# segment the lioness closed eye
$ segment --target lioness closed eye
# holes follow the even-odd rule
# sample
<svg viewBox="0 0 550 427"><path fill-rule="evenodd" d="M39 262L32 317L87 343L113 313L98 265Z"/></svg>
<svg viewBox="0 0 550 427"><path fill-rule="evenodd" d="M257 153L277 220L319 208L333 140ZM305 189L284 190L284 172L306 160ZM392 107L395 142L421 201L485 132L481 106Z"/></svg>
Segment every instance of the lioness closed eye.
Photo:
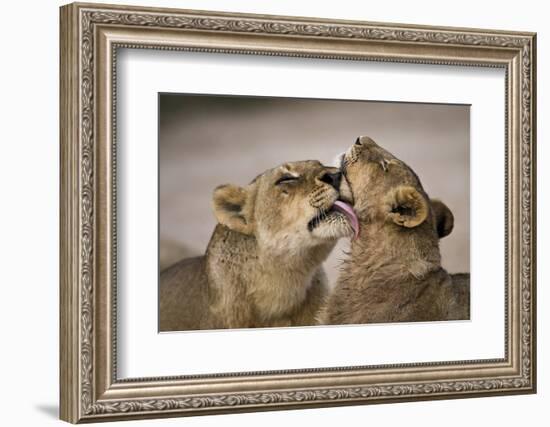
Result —
<svg viewBox="0 0 550 427"><path fill-rule="evenodd" d="M218 223L209 243L205 256L181 261L161 274L160 297L160 331L199 329L305 325L315 324L315 316L327 293L326 277L321 266L340 237L352 235L357 228L349 218L350 206L341 199L349 196L349 190L338 169L326 167L316 161L304 161L285 164L262 173L247 186L223 185L215 189L213 196L213 207Z"/></svg>
<svg viewBox="0 0 550 427"><path fill-rule="evenodd" d="M452 215L441 202L430 202L416 174L403 162L379 146L370 137L360 137L343 157L341 169L347 178L354 198L354 207L360 223L360 236L352 242L350 257L345 263L335 289L329 298L322 316L323 323L334 324L379 323L403 321L469 319L469 274L450 275L442 268L438 240L452 230Z"/></svg>

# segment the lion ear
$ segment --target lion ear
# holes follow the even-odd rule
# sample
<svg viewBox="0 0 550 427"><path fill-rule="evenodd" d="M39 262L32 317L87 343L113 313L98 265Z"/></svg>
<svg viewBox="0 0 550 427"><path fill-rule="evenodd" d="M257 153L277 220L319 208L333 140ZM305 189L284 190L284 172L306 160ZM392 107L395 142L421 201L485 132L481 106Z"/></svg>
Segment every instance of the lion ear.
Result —
<svg viewBox="0 0 550 427"><path fill-rule="evenodd" d="M250 214L249 190L235 185L226 184L218 187L214 190L213 199L213 206L214 214L218 222L226 226L232 230L245 234L252 234L253 230Z"/></svg>
<svg viewBox="0 0 550 427"><path fill-rule="evenodd" d="M400 186L390 192L387 197L388 211L388 218L398 225L403 227L412 228L421 224L428 218L429 208L428 202L424 196L417 190L413 187L409 186Z"/></svg>
<svg viewBox="0 0 550 427"><path fill-rule="evenodd" d="M440 239L450 234L454 227L454 216L451 211L444 203L437 199L431 199L430 202L434 215L436 230Z"/></svg>

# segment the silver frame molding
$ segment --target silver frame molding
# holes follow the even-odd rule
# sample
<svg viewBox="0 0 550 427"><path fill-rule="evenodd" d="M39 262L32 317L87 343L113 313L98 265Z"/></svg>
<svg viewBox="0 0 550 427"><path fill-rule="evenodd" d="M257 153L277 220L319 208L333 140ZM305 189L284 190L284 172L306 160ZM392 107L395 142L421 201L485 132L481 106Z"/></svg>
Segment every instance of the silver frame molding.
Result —
<svg viewBox="0 0 550 427"><path fill-rule="evenodd" d="M76 3L61 7L60 68L61 209L60 226L60 418L71 423L252 411L528 393L536 392L536 238L535 101L536 37L534 33L329 20ZM117 379L116 363L116 61L118 48L182 50L233 54L270 55L350 60L498 67L506 69L506 87L502 89L506 102L506 176L506 215L505 355L503 359L259 372L163 378Z"/></svg>

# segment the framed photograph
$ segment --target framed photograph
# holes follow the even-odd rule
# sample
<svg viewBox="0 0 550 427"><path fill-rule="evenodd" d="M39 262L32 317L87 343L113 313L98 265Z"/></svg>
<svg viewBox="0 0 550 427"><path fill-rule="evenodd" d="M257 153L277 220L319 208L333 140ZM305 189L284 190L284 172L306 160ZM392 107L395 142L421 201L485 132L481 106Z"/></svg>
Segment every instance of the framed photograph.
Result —
<svg viewBox="0 0 550 427"><path fill-rule="evenodd" d="M535 127L536 37L533 33L314 19L75 3L61 7L61 44L60 121L61 151L60 418L71 423L527 393L536 392L536 237Z"/></svg>

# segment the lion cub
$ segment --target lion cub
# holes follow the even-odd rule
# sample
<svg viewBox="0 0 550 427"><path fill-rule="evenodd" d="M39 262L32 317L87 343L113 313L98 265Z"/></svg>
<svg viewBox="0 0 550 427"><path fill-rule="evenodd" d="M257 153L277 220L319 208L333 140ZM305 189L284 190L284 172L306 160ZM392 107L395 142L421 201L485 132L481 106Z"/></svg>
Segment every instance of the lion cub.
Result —
<svg viewBox="0 0 550 427"><path fill-rule="evenodd" d="M447 207L438 201L430 203L417 175L404 163L379 146L369 137L364 136L359 138L342 158L341 168L349 183L354 199L354 206L360 225L360 236L352 242L350 258L345 261L335 289L329 298L322 316L322 322L328 324L346 324L469 319L469 274L450 275L442 268L438 240L452 230L452 216Z"/></svg>
<svg viewBox="0 0 550 427"><path fill-rule="evenodd" d="M315 317L327 294L327 280L321 265L335 245L338 238L351 235L354 231L347 218L352 208L341 200L340 188L345 192L347 186L338 168L329 168L316 161L304 161L285 164L261 174L247 186L223 185L215 189L213 197L213 209L218 222L204 256L183 260L161 273L160 289L160 331L178 330L309 325L316 324Z"/></svg>

